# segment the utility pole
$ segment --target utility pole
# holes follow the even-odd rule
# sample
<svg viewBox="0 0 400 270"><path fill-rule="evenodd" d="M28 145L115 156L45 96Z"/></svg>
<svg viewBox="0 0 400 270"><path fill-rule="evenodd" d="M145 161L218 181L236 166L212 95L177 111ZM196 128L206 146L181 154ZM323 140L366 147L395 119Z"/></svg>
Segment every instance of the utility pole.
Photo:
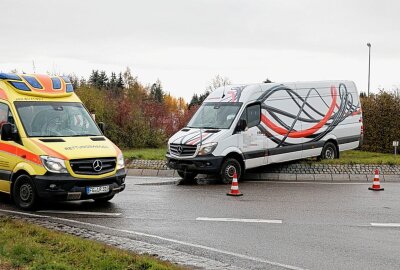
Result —
<svg viewBox="0 0 400 270"><path fill-rule="evenodd" d="M369 49L369 57L368 72L368 90L367 95L369 98L370 88L370 71L371 55L371 44L369 43L367 43L367 45Z"/></svg>

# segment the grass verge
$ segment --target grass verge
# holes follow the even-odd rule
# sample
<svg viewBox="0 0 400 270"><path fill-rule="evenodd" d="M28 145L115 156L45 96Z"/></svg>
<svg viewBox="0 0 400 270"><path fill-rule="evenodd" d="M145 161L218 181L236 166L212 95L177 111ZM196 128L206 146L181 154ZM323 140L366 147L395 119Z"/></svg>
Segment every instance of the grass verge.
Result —
<svg viewBox="0 0 400 270"><path fill-rule="evenodd" d="M135 159L152 160L163 160L165 159L165 155L167 151L167 150L166 146L165 148L149 148L131 149L123 150L124 158L127 159L131 160Z"/></svg>
<svg viewBox="0 0 400 270"><path fill-rule="evenodd" d="M394 154L379 153L355 150L346 151L340 152L340 158L332 160L323 160L319 161L315 158L310 158L304 161L308 163L325 164L345 164L349 165L360 164L367 164L390 165L400 165L400 157L398 154L395 158Z"/></svg>
<svg viewBox="0 0 400 270"><path fill-rule="evenodd" d="M139 255L112 247L96 242L83 239L66 234L45 229L39 226L16 220L5 217L0 217L0 269L28 269L41 270L98 269L116 270L121 269L138 269L142 270L151 269L153 270L184 269L166 262L162 262L154 258Z"/></svg>

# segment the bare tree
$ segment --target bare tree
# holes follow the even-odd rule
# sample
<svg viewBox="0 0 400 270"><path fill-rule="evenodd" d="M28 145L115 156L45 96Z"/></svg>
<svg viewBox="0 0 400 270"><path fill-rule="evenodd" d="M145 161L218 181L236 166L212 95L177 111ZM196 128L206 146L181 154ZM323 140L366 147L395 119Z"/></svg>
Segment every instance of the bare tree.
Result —
<svg viewBox="0 0 400 270"><path fill-rule="evenodd" d="M207 92L211 92L215 90L216 88L227 85L231 84L231 82L229 78L218 75L216 75L212 80L211 84L208 86L207 86L206 90Z"/></svg>

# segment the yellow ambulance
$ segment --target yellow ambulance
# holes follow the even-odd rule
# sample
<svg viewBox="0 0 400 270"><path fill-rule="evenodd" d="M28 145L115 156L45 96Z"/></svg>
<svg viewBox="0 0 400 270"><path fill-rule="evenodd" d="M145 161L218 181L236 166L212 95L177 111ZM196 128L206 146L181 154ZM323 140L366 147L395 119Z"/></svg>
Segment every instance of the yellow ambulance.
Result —
<svg viewBox="0 0 400 270"><path fill-rule="evenodd" d="M0 73L0 192L9 194L20 209L34 209L39 201L52 200L77 200L92 199L98 202L105 202L113 198L115 194L124 190L126 173L123 155L119 148L103 135L103 124L97 125L94 120L75 93L70 80L66 77L40 75L14 74Z"/></svg>

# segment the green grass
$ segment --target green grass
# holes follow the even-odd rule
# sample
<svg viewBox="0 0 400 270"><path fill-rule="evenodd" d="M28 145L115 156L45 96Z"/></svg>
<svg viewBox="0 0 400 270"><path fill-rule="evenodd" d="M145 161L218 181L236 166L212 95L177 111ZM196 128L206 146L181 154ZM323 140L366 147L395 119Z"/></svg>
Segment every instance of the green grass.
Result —
<svg viewBox="0 0 400 270"><path fill-rule="evenodd" d="M125 159L129 159L131 160L135 159L152 160L163 160L165 159L165 155L167 151L167 150L166 146L165 148L149 148L131 149L123 150L123 152Z"/></svg>
<svg viewBox="0 0 400 270"><path fill-rule="evenodd" d="M0 269L21 269L50 270L99 269L116 270L121 269L155 270L184 269L169 263L163 262L147 256L141 256L127 251L123 251L100 243L83 239L66 234L45 229L25 222L4 217L0 217Z"/></svg>
<svg viewBox="0 0 400 270"><path fill-rule="evenodd" d="M361 151L355 150L346 151L340 152L340 158L332 160L323 160L319 161L315 158L308 158L305 162L317 163L322 164L350 164L348 165L357 164L363 164L396 165L400 165L400 156L395 157L394 154L387 154L372 152Z"/></svg>

